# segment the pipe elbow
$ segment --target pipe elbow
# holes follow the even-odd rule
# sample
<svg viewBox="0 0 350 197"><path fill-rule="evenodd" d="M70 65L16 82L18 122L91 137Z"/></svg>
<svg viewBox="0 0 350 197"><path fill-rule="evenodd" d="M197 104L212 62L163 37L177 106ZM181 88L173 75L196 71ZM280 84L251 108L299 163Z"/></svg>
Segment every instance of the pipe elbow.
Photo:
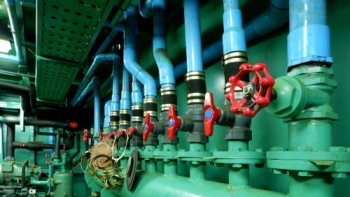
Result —
<svg viewBox="0 0 350 197"><path fill-rule="evenodd" d="M166 84L170 84L174 85L175 84L174 71L172 62L169 56L168 55L167 50L162 48L159 48L154 51L154 57L159 70L159 75L160 83L161 85Z"/></svg>
<svg viewBox="0 0 350 197"><path fill-rule="evenodd" d="M140 15L144 18L149 18L151 17L153 13L153 9L152 4L153 0L141 0L139 6L139 11Z"/></svg>

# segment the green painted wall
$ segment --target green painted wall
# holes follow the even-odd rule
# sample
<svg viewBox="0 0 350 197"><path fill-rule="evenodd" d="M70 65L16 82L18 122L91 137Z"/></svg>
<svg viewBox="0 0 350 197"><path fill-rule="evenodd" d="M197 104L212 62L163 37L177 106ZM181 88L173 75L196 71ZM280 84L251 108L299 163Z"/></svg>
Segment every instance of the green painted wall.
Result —
<svg viewBox="0 0 350 197"><path fill-rule="evenodd" d="M334 61L333 67L335 70L335 74L334 78L338 81L338 87L335 91L332 97L332 105L339 116L339 120L334 123L333 142L333 146L343 146L350 147L349 119L350 113L345 106L350 99L350 92L348 89L350 70L350 1L338 0L328 1L328 24L331 30L331 51ZM280 76L286 75L287 67L287 44L288 26L263 38L256 40L249 44L248 52L249 62L252 63L263 62L267 64L271 75L276 78ZM249 144L251 151L261 147L265 151L275 146L282 146L287 147L287 125L281 120L271 116L263 109L253 120L252 126L253 134L253 139ZM250 166L250 178L251 186L271 190L288 193L288 189L289 179L288 175L276 175L272 173L265 167L260 169ZM215 99L215 104L220 106L223 101L223 91L224 79L222 66L219 59L213 62L205 69L206 77L207 90L213 92ZM219 126L215 126L214 134L207 145L207 150L218 149L227 149L227 144L224 140L224 128ZM221 167L212 166L207 164L207 179L225 182L227 181L227 166ZM335 180L335 196L350 196L350 178ZM177 87L178 97L178 112L182 115L186 110L186 86L182 79ZM179 148L189 148L186 139L186 133L181 131ZM179 173L182 175L188 175L189 167L185 164L180 164Z"/></svg>

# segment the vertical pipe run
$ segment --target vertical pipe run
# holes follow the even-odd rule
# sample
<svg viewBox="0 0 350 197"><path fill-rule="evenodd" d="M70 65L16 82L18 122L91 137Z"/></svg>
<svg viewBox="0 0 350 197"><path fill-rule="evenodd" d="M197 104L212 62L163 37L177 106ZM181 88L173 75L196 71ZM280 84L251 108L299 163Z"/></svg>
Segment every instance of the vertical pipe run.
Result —
<svg viewBox="0 0 350 197"><path fill-rule="evenodd" d="M327 25L326 8L326 0L289 0L290 14L290 32L288 36L288 67L290 67L309 62L321 62L324 64L331 64L333 60L330 54L330 31Z"/></svg>
<svg viewBox="0 0 350 197"><path fill-rule="evenodd" d="M223 0L224 8L223 18L224 32L222 39L223 39L223 54L226 54L233 51L246 51L246 44L245 35L242 23L242 16L241 12L239 8L239 1L237 0Z"/></svg>
<svg viewBox="0 0 350 197"><path fill-rule="evenodd" d="M94 88L94 134L97 135L100 129L100 82L99 78L95 77L93 78Z"/></svg>
<svg viewBox="0 0 350 197"><path fill-rule="evenodd" d="M229 164L229 185L233 187L237 187L248 186L249 184L249 165L237 164ZM229 141L228 144L228 148L229 152L240 151L248 151L248 143L247 141L239 140L235 140L233 141Z"/></svg>
<svg viewBox="0 0 350 197"><path fill-rule="evenodd" d="M153 30L154 34L153 39L153 52L155 60L159 69L160 83L162 87L169 87L167 86L173 87L175 83L173 65L168 55L167 50L167 45L165 35L165 13L166 7L165 0L153 0L153 8L154 12L153 19L153 26L154 24Z"/></svg>
<svg viewBox="0 0 350 197"><path fill-rule="evenodd" d="M5 160L9 161L13 161L14 159L14 150L13 146L14 138L15 126L13 125L7 125L7 134L6 138L7 136L6 143L6 156Z"/></svg>
<svg viewBox="0 0 350 197"><path fill-rule="evenodd" d="M112 96L111 111L115 112L120 110L120 106L119 99L120 101L119 90L119 81L120 83L119 74L119 68L120 60L119 58L115 58L113 59L112 72L113 76L112 85Z"/></svg>
<svg viewBox="0 0 350 197"><path fill-rule="evenodd" d="M141 85L140 83L134 75L132 78L132 104L135 105L142 105L142 96Z"/></svg>
<svg viewBox="0 0 350 197"><path fill-rule="evenodd" d="M111 100L110 100L106 102L104 106L104 117L105 115L104 120L103 127L104 129L109 127L110 118L111 104Z"/></svg>
<svg viewBox="0 0 350 197"><path fill-rule="evenodd" d="M131 109L130 92L130 75L126 68L124 66L123 68L123 79L121 95L120 105L120 109L123 110L129 110Z"/></svg>
<svg viewBox="0 0 350 197"><path fill-rule="evenodd" d="M155 98L157 97L156 84L154 78L148 73L139 65L137 55L136 57L137 45L137 22L136 7L131 7L124 13L125 17L125 21L124 42L124 64L128 71L139 81L144 85L144 97Z"/></svg>
<svg viewBox="0 0 350 197"><path fill-rule="evenodd" d="M202 55L201 34L200 20L199 9L199 5L198 0L184 0L184 5L185 27L186 48L187 66L187 72L199 71L203 71Z"/></svg>

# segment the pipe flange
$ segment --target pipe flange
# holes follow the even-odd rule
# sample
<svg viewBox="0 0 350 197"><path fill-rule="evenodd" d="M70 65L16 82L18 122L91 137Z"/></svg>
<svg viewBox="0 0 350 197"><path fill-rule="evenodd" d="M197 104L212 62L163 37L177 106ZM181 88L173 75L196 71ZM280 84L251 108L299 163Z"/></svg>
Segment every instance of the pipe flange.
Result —
<svg viewBox="0 0 350 197"><path fill-rule="evenodd" d="M211 152L203 151L202 152L198 151L187 151L183 149L180 149L177 154L176 158L177 158L182 161L210 161L214 158L212 158L212 154Z"/></svg>
<svg viewBox="0 0 350 197"><path fill-rule="evenodd" d="M138 160L138 150L139 149L135 148L132 153L130 157L129 158L126 173L126 179L127 189L130 191L132 188L133 187L136 173L136 169Z"/></svg>
<svg viewBox="0 0 350 197"><path fill-rule="evenodd" d="M236 150L232 151L215 151L214 150L212 160L213 158L215 163L224 164L264 164L265 160L265 155L267 154L260 149L258 149L254 152L255 151L242 151L239 149Z"/></svg>
<svg viewBox="0 0 350 197"><path fill-rule="evenodd" d="M267 162L267 166L272 169L277 173L280 171L286 171L313 172L322 172L333 173L332 176L337 176L341 173L345 174L350 172L350 148L340 147L330 147L328 151L313 151L311 147L298 147L296 151L286 151L286 149L281 147L275 147L266 153ZM304 173L298 173L300 177Z"/></svg>

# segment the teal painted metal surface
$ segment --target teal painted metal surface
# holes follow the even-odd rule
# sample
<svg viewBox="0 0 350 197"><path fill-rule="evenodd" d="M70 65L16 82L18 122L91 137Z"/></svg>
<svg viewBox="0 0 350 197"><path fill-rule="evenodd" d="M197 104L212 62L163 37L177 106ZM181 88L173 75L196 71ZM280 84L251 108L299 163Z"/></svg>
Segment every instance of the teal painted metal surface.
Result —
<svg viewBox="0 0 350 197"><path fill-rule="evenodd" d="M140 196L148 197L149 196L159 196L176 197L180 196L184 197L203 196L220 197L224 196L247 197L255 196L264 197L278 197L287 196L284 194L263 190L248 188L234 189L230 187L226 184L215 182L200 180L191 180L185 177L164 175L159 173L138 172L136 176L136 182L133 190L131 191L127 190L124 183L122 190L109 190L119 196L127 197ZM160 188L158 189L150 189L152 188Z"/></svg>
<svg viewBox="0 0 350 197"><path fill-rule="evenodd" d="M63 197L61 196L69 197L73 197L74 195L73 185L74 183L73 177L73 173L69 172L56 172L54 175L54 197Z"/></svg>

